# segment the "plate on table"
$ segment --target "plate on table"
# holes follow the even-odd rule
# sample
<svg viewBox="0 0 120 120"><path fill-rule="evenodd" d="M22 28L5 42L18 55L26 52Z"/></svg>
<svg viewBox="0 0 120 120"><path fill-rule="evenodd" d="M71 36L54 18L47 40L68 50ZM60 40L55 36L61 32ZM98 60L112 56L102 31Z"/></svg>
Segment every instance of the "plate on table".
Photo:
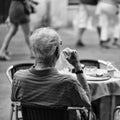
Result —
<svg viewBox="0 0 120 120"><path fill-rule="evenodd" d="M89 71L88 75L86 72L86 78L89 82L89 80L92 81L100 81L109 80L111 78L108 73L106 69L98 69L95 71L90 73Z"/></svg>
<svg viewBox="0 0 120 120"><path fill-rule="evenodd" d="M104 77L96 77L86 76L87 81L105 81L110 79L111 77L110 76Z"/></svg>

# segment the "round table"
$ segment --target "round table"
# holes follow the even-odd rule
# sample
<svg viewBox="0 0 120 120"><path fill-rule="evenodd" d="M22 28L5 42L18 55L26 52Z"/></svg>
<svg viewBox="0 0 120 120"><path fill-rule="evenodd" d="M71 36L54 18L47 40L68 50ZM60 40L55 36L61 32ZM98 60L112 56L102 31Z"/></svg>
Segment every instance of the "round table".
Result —
<svg viewBox="0 0 120 120"><path fill-rule="evenodd" d="M94 110L100 112L95 114L99 115L97 117L101 120L113 120L113 112L115 108L116 105L120 104L120 78L113 78L115 77L105 80L95 80L91 81L93 80L88 80L88 82L90 89L92 98L92 102L94 107L98 109ZM118 104L117 102L118 100Z"/></svg>

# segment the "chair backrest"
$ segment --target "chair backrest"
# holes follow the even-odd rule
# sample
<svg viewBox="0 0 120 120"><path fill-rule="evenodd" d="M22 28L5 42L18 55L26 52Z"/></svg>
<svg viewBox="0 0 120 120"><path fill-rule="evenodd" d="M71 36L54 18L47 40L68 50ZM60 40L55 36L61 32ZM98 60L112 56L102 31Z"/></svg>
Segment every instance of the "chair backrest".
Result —
<svg viewBox="0 0 120 120"><path fill-rule="evenodd" d="M67 107L53 106L51 107L38 105L28 104L23 103L25 104L21 104L21 106L22 116L23 120L71 120L75 119L84 120L91 120L92 115L91 112L92 114L91 110L88 110L88 112L86 111L87 109L83 107ZM73 116L72 117L73 114L74 116L74 119ZM93 117L95 118L97 116ZM92 119L95 120L96 120L96 119ZM79 115L78 113L79 111ZM72 112L72 114L71 116L71 114Z"/></svg>
<svg viewBox="0 0 120 120"><path fill-rule="evenodd" d="M31 67L33 64L34 63L20 63L18 64L12 65L7 69L6 74L10 82L11 83L12 83L13 77L15 73L19 70L23 69L27 69Z"/></svg>
<svg viewBox="0 0 120 120"><path fill-rule="evenodd" d="M85 66L97 66L95 67L100 68L100 62L98 60L88 59L81 59L80 62L81 63Z"/></svg>
<svg viewBox="0 0 120 120"><path fill-rule="evenodd" d="M33 64L34 63L20 63L18 64L12 65L7 69L6 73L8 78L10 82L11 84L12 82L13 77L15 73L15 72L21 69L26 69L30 68ZM101 62L104 66L105 65L105 61L100 60L86 59L81 59L80 62L85 66L97 66L95 67L100 68L101 66ZM73 71L74 73L74 70Z"/></svg>
<svg viewBox="0 0 120 120"><path fill-rule="evenodd" d="M21 107L23 120L68 120L69 118L68 114L67 107L49 107L45 106L35 105L21 104Z"/></svg>
<svg viewBox="0 0 120 120"><path fill-rule="evenodd" d="M84 67L87 66L95 66L99 69L106 69L108 65L108 61L100 60L99 58L98 60L94 59L81 59L80 61L82 65L83 63ZM113 68L117 71L120 71L115 67Z"/></svg>

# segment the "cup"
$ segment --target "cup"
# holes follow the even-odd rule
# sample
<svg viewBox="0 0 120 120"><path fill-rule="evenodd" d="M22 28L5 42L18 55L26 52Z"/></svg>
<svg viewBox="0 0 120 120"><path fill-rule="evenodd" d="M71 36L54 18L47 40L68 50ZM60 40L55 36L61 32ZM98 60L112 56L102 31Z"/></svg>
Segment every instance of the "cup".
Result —
<svg viewBox="0 0 120 120"><path fill-rule="evenodd" d="M97 70L97 67L95 66L85 66L84 70L85 74L90 75L91 74L95 74Z"/></svg>
<svg viewBox="0 0 120 120"><path fill-rule="evenodd" d="M115 71L113 67L112 66L108 66L107 69L107 71L110 77L113 77L114 75L114 71Z"/></svg>
<svg viewBox="0 0 120 120"><path fill-rule="evenodd" d="M114 75L114 71L116 70L112 69L109 69L107 70L110 77L113 77Z"/></svg>

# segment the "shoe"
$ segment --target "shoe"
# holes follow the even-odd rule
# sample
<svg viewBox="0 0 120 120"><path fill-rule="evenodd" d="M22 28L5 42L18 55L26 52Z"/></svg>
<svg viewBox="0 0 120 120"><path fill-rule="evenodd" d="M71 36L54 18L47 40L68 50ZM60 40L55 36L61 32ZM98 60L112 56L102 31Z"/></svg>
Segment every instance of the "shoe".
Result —
<svg viewBox="0 0 120 120"><path fill-rule="evenodd" d="M119 46L120 46L118 43L118 38L114 38L113 41L112 45Z"/></svg>
<svg viewBox="0 0 120 120"><path fill-rule="evenodd" d="M31 51L30 50L31 54L30 52L30 58L33 59L35 58L35 56L33 52Z"/></svg>
<svg viewBox="0 0 120 120"><path fill-rule="evenodd" d="M108 43L112 40L109 38L104 42Z"/></svg>
<svg viewBox="0 0 120 120"><path fill-rule="evenodd" d="M0 61L6 61L10 60L10 57L8 55L4 54L0 54Z"/></svg>
<svg viewBox="0 0 120 120"><path fill-rule="evenodd" d="M83 42L79 41L76 43L76 46L80 47L84 47L85 45L84 46Z"/></svg>
<svg viewBox="0 0 120 120"><path fill-rule="evenodd" d="M109 49L110 47L107 42L109 41L100 41L100 45L102 48Z"/></svg>
<svg viewBox="0 0 120 120"><path fill-rule="evenodd" d="M12 55L12 53L8 51L5 51L5 54L8 55Z"/></svg>
<svg viewBox="0 0 120 120"><path fill-rule="evenodd" d="M31 59L35 59L35 56L33 55L30 56Z"/></svg>
<svg viewBox="0 0 120 120"><path fill-rule="evenodd" d="M114 38L113 41L112 45L118 48L120 48L120 44L118 44L118 40L120 40L118 38Z"/></svg>
<svg viewBox="0 0 120 120"><path fill-rule="evenodd" d="M111 45L117 48L120 48L120 44L116 43L114 43Z"/></svg>

